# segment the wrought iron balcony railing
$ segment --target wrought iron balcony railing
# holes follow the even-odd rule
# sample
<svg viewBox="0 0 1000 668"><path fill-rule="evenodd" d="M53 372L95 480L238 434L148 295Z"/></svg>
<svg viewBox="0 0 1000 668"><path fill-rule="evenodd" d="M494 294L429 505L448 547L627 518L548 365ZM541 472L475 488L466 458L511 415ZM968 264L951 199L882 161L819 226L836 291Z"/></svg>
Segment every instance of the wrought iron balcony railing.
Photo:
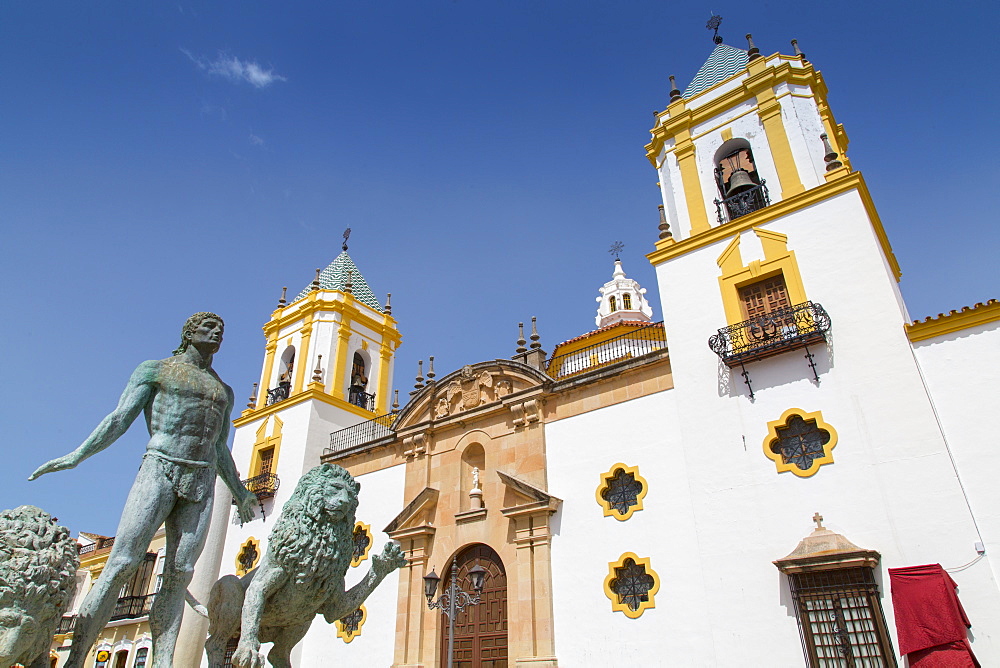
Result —
<svg viewBox="0 0 1000 668"><path fill-rule="evenodd" d="M760 184L736 194L720 200L714 200L717 211L717 219L720 224L736 219L768 206L770 202L766 183L763 179Z"/></svg>
<svg viewBox="0 0 1000 668"><path fill-rule="evenodd" d="M349 390L349 403L369 411L374 411L375 407L375 395L366 393L362 390L352 386Z"/></svg>
<svg viewBox="0 0 1000 668"><path fill-rule="evenodd" d="M60 620L55 633L57 634L68 634L74 631L76 620L77 618L75 614L71 616L63 616Z"/></svg>
<svg viewBox="0 0 1000 668"><path fill-rule="evenodd" d="M241 482L248 490L256 495L259 501L268 498L272 498L278 490L280 485L280 480L276 474L269 472L252 477L242 481Z"/></svg>
<svg viewBox="0 0 1000 668"><path fill-rule="evenodd" d="M389 413L341 430L331 433L329 447L325 449L324 455L334 454L348 449L394 435L395 433L392 427L398 413Z"/></svg>
<svg viewBox="0 0 1000 668"><path fill-rule="evenodd" d="M265 405L269 406L289 398L291 383L280 383L278 387L267 390L267 399Z"/></svg>
<svg viewBox="0 0 1000 668"><path fill-rule="evenodd" d="M666 338L662 322L649 324L603 342L550 358L546 366L546 373L556 380L595 370L623 360L639 357L666 347Z"/></svg>
<svg viewBox="0 0 1000 668"><path fill-rule="evenodd" d="M150 594L142 596L132 596L122 597L118 599L113 613L110 619L112 621L137 618L149 615L155 594Z"/></svg>
<svg viewBox="0 0 1000 668"><path fill-rule="evenodd" d="M773 311L721 329L709 339L708 344L727 366L732 367L824 341L831 326L831 318L819 303L805 302L790 307Z"/></svg>
<svg viewBox="0 0 1000 668"><path fill-rule="evenodd" d="M106 549L110 549L113 545L115 541L115 537L111 537L107 538L100 538L94 543L81 547L79 551L81 555L90 553Z"/></svg>

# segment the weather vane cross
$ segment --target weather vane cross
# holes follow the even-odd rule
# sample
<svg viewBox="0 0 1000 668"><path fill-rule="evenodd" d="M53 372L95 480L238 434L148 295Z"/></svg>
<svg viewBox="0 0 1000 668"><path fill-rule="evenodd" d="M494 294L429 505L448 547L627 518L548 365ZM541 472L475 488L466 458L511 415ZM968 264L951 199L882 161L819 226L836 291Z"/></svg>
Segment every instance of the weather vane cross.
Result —
<svg viewBox="0 0 1000 668"><path fill-rule="evenodd" d="M718 33L719 26L720 26L723 19L720 15L716 15L713 13L707 23L706 28L714 31L713 41L717 44L721 44L723 40Z"/></svg>
<svg viewBox="0 0 1000 668"><path fill-rule="evenodd" d="M613 243L608 252L614 256L616 261L620 261L620 255L625 246L623 242L617 241Z"/></svg>
<svg viewBox="0 0 1000 668"><path fill-rule="evenodd" d="M343 239L342 250L345 251L348 249L347 242L351 233L351 228L349 227L345 229L343 235Z"/></svg>

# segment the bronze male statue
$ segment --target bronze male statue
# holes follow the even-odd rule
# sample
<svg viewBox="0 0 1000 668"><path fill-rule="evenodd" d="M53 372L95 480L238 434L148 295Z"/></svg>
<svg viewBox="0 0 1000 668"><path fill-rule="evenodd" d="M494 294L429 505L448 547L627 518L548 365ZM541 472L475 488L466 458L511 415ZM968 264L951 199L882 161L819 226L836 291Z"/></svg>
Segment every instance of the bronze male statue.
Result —
<svg viewBox="0 0 1000 668"><path fill-rule="evenodd" d="M210 520L216 474L232 490L242 522L251 520L256 499L241 483L227 444L233 400L233 390L221 381L210 364L222 341L224 324L218 315L203 312L191 316L183 326L181 343L172 358L142 362L133 373L115 409L74 452L41 465L29 479L48 473L72 468L114 443L143 411L151 438L138 473L131 489L106 566L81 606L67 668L82 668L92 644L113 613L120 590L134 574L157 528L166 523L166 559L162 584L149 613L154 646L151 668L172 668L174 650L181 621L186 589L192 578L193 567L203 549Z"/></svg>

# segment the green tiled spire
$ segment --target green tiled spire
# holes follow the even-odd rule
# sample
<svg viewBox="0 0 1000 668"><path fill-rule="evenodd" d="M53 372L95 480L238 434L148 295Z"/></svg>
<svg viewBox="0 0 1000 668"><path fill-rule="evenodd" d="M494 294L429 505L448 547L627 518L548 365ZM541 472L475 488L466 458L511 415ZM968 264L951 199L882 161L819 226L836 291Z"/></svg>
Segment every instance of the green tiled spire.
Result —
<svg viewBox="0 0 1000 668"><path fill-rule="evenodd" d="M379 312L383 312L383 308L351 258L345 250L339 255L319 274L319 288L323 290L336 290L345 291L349 270L351 274L352 293L356 299ZM310 292L311 285L306 287L296 296L295 301L304 297Z"/></svg>
<svg viewBox="0 0 1000 668"><path fill-rule="evenodd" d="M715 48L707 60L699 70L682 95L685 100L731 77L746 68L749 60L749 55L747 51L720 43Z"/></svg>

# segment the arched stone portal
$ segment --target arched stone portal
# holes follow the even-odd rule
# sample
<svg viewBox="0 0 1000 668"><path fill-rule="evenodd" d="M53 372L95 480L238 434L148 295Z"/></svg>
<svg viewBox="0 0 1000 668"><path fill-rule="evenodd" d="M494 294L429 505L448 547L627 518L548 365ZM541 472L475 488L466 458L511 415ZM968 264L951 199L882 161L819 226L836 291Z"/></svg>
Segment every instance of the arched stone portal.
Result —
<svg viewBox="0 0 1000 668"><path fill-rule="evenodd" d="M456 616L454 668L504 668L508 665L507 604L507 585L505 568L497 552L485 544L472 544L461 550L457 556L457 575L459 587L472 593L468 571L478 564L487 570L481 600L478 605L470 606ZM441 622L441 667L447 667L448 635L448 618L442 613ZM448 577L442 583L445 592L450 585L450 568Z"/></svg>

